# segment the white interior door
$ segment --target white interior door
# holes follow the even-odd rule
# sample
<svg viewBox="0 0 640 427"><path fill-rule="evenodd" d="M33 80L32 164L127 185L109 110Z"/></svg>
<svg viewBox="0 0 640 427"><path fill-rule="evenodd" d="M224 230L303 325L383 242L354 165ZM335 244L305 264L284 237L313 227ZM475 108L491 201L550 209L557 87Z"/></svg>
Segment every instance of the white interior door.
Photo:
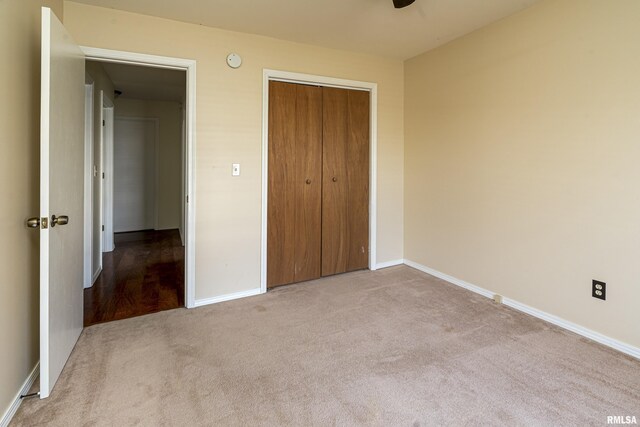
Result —
<svg viewBox="0 0 640 427"><path fill-rule="evenodd" d="M42 8L41 136L40 241L40 398L49 396L82 330L83 323L83 211L84 105L84 55L50 9Z"/></svg>
<svg viewBox="0 0 640 427"><path fill-rule="evenodd" d="M114 232L122 232L154 229L156 216L155 190L156 172L156 158L157 121L151 119L117 118L115 122L114 133L114 162L113 166L114 186Z"/></svg>
<svg viewBox="0 0 640 427"><path fill-rule="evenodd" d="M101 184L102 188L100 197L102 233L101 232L102 252L111 252L115 249L113 220L114 208L113 200L114 188L114 171L113 167L114 147L113 139L114 137L114 105L101 89L100 93L101 105L101 121L102 125L101 138L101 168L102 175Z"/></svg>

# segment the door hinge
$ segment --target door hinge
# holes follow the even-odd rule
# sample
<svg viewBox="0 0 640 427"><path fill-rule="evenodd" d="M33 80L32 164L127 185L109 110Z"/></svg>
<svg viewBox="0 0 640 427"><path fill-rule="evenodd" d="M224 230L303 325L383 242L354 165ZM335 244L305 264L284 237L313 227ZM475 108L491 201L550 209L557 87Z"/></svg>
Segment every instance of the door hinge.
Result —
<svg viewBox="0 0 640 427"><path fill-rule="evenodd" d="M102 120L102 126L105 126L105 120Z"/></svg>
<svg viewBox="0 0 640 427"><path fill-rule="evenodd" d="M187 194L186 199L186 203L189 203L189 197Z"/></svg>
<svg viewBox="0 0 640 427"><path fill-rule="evenodd" d="M102 230L103 232L105 228L104 229L104 225L103 224L101 228Z"/></svg>
<svg viewBox="0 0 640 427"><path fill-rule="evenodd" d="M102 175L102 179L105 179L105 174L103 171Z"/></svg>

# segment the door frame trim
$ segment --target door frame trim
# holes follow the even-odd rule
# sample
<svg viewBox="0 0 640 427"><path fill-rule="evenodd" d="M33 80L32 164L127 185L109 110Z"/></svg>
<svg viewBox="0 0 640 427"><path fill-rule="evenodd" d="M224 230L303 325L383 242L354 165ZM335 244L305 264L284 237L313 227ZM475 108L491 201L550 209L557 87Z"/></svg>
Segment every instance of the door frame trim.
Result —
<svg viewBox="0 0 640 427"><path fill-rule="evenodd" d="M378 121L377 112L377 83L343 79L325 76L299 73L268 69L263 69L262 148L262 193L261 216L261 257L260 288L262 293L267 292L267 229L268 185L268 129L269 107L269 81L277 81L301 84L309 84L322 86L365 91L370 92L370 133L369 138L370 146L369 197L369 270L376 271L377 225L377 125Z"/></svg>
<svg viewBox="0 0 640 427"><path fill-rule="evenodd" d="M185 307L190 308L195 307L196 284L195 270L196 247L195 243L196 229L196 194L195 190L196 180L195 166L196 134L195 130L196 122L196 61L191 59L177 58L114 50L83 46L79 46L88 60L146 66L160 68L182 70L186 71L186 98L185 102L186 114L186 151L185 168L186 185L184 202L187 214L185 220L186 231L185 254Z"/></svg>
<svg viewBox="0 0 640 427"><path fill-rule="evenodd" d="M84 255L83 264L83 288L90 288L93 284L93 240L92 236L93 232L93 171L94 117L94 80L87 72L85 75L85 138L84 145L85 155L84 159L85 163L84 168Z"/></svg>

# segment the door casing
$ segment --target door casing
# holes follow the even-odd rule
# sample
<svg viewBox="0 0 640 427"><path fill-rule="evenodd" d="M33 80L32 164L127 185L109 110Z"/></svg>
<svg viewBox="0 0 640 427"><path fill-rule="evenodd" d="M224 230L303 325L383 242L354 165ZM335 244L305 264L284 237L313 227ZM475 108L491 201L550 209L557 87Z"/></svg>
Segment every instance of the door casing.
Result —
<svg viewBox="0 0 640 427"><path fill-rule="evenodd" d="M267 69L263 69L263 106L262 153L262 195L261 218L261 267L260 290L264 294L267 290L267 257L268 179L268 143L269 131L268 127L269 111L269 81L278 81L302 84L306 84L366 91L370 92L370 125L369 192L369 266L369 270L376 270L377 192L377 83L342 79L324 76L298 73Z"/></svg>
<svg viewBox="0 0 640 427"><path fill-rule="evenodd" d="M168 57L82 46L79 46L88 60L103 62L111 62L152 67L186 71L185 129L186 139L184 172L185 184L185 195L184 206L186 206L185 231L185 303L187 308L195 308L195 226L196 222L195 171L195 154L196 138L195 129L196 107L196 60Z"/></svg>
<svg viewBox="0 0 640 427"><path fill-rule="evenodd" d="M92 202L93 198L93 134L94 130L93 126L94 84L93 80L89 74L86 74L85 91L85 155L84 160L85 164L84 177L84 248L84 257L83 288L90 288L93 284L93 249L92 245L93 241L93 220L92 216L93 208Z"/></svg>

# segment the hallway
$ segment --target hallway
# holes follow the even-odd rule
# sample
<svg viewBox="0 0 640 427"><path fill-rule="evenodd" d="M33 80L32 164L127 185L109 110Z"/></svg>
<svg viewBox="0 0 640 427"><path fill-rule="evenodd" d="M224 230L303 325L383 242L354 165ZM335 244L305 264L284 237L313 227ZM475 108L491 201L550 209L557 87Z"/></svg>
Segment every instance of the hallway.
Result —
<svg viewBox="0 0 640 427"><path fill-rule="evenodd" d="M84 290L84 327L99 323L113 321L176 308L184 306L184 251L178 230L167 230L157 231L144 231L114 234L116 249L112 252L103 254L103 270L92 287Z"/></svg>

